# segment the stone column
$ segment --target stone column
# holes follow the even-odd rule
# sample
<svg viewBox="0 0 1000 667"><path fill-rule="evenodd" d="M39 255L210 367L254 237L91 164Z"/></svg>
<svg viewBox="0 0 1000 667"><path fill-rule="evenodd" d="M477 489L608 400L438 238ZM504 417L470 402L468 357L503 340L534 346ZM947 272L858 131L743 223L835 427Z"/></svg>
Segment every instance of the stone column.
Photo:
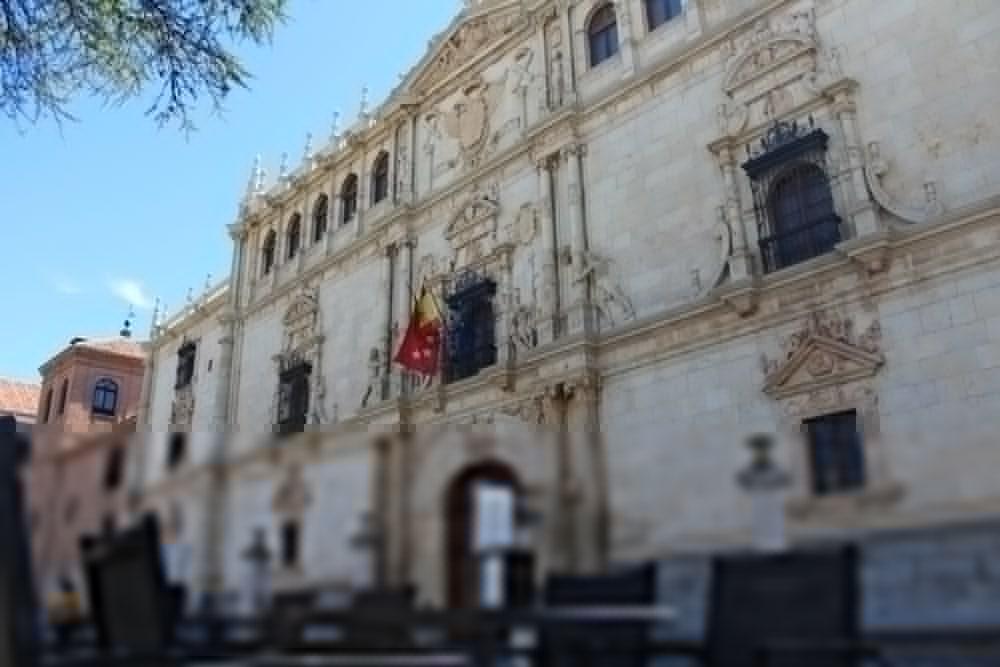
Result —
<svg viewBox="0 0 1000 667"><path fill-rule="evenodd" d="M339 196L338 184L335 177L331 175L329 194L329 202L327 231L325 241L325 251L328 255L333 250L334 244L334 238L340 226L341 200Z"/></svg>
<svg viewBox="0 0 1000 667"><path fill-rule="evenodd" d="M841 88L834 93L833 108L839 119L844 138L847 157L847 186L842 189L848 196L847 204L856 236L860 238L874 234L880 231L877 213L869 192L864 172L864 151L857 120L856 106L847 88Z"/></svg>
<svg viewBox="0 0 1000 667"><path fill-rule="evenodd" d="M578 551L575 561L577 572L588 574L606 570L610 555L611 518L610 513L607 461L599 419L600 379L593 371L586 371L584 375L567 385L566 394L571 397L569 421L570 455L573 476L568 488L574 509L574 529L577 537Z"/></svg>
<svg viewBox="0 0 1000 667"><path fill-rule="evenodd" d="M402 336L409 323L413 300L413 288L411 280L411 271L414 243L411 239L404 239L397 247L396 263L395 300L394 298L395 320L397 328L397 337L393 344L392 353L398 346ZM407 392L408 374L400 367L395 375L397 386L397 396L402 396Z"/></svg>
<svg viewBox="0 0 1000 667"><path fill-rule="evenodd" d="M380 287L377 298L376 311L378 319L378 330L380 353L383 364L381 376L382 385L379 389L380 399L385 400L389 395L391 381L390 377L393 339L390 327L392 322L392 270L394 247L390 245L385 247L380 258Z"/></svg>
<svg viewBox="0 0 1000 667"><path fill-rule="evenodd" d="M576 99L576 41L572 26L571 13L574 0L561 0L559 5L561 27L566 43L566 52L565 56L566 68L566 99L563 104L575 103Z"/></svg>
<svg viewBox="0 0 1000 667"><path fill-rule="evenodd" d="M618 22L618 32L623 73L623 79L634 74L636 67L635 38L629 0L613 0Z"/></svg>
<svg viewBox="0 0 1000 667"><path fill-rule="evenodd" d="M358 177L357 202L354 224L354 234L356 238L360 237L363 231L363 218L364 214L367 210L369 202L369 179L366 170L367 157L365 153L362 153L361 164L357 172Z"/></svg>
<svg viewBox="0 0 1000 667"><path fill-rule="evenodd" d="M538 174L538 193L539 223L541 227L542 253L541 269L542 273L540 303L536 305L541 318L537 326L540 344L545 344L554 340L559 334L558 328L559 306L559 290L552 171L554 166L552 156L546 156L537 162Z"/></svg>
<svg viewBox="0 0 1000 667"><path fill-rule="evenodd" d="M499 258L497 293L496 297L497 311L496 316L497 328L496 332L497 352L497 360L499 368L505 368L511 362L512 344L511 340L513 309L512 280L512 258L509 251L504 250Z"/></svg>
<svg viewBox="0 0 1000 667"><path fill-rule="evenodd" d="M740 190L735 153L729 146L722 146L718 152L718 159L722 170L726 194L726 202L725 206L726 218L732 237L733 251L729 261L730 276L733 282L737 282L751 278L752 272L751 254L748 247L747 236L743 220Z"/></svg>
<svg viewBox="0 0 1000 667"><path fill-rule="evenodd" d="M203 577L203 591L217 601L224 582L224 555L227 536L228 502L228 471L226 467L228 456L228 447L232 436L230 408L232 390L234 351L237 327L237 316L240 306L239 292L243 279L247 233L243 225L235 225L229 229L234 245L228 302L219 318L221 332L216 368L216 380L211 435L213 439L211 455L208 465L210 474L206 500L204 547L205 560L202 571Z"/></svg>
<svg viewBox="0 0 1000 667"><path fill-rule="evenodd" d="M567 320L567 331L573 333L590 332L595 328L590 306L589 279L584 273L587 263L587 242L584 197L581 162L586 148L581 144L576 144L563 149L562 155L567 165L567 196L568 214L572 237L571 254L571 284L569 302L566 308Z"/></svg>

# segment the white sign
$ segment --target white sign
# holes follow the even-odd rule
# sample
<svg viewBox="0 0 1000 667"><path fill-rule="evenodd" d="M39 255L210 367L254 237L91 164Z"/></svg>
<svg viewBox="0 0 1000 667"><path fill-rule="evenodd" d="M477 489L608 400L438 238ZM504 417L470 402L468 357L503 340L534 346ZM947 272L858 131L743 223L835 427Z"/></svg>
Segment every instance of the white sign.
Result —
<svg viewBox="0 0 1000 667"><path fill-rule="evenodd" d="M475 525L474 545L477 552L504 549L514 546L514 529L515 499L513 491L509 487L493 484L483 483L476 486L474 491Z"/></svg>

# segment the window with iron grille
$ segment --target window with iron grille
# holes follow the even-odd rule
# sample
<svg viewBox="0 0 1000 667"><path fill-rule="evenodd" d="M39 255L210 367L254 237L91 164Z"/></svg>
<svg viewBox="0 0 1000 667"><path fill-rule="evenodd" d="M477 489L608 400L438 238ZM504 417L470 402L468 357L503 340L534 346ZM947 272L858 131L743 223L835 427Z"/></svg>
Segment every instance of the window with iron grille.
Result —
<svg viewBox="0 0 1000 667"><path fill-rule="evenodd" d="M751 180L760 249L764 271L772 272L831 252L842 239L840 217L836 214L831 186L825 168L828 135L811 121L807 127L794 123L775 123L761 142L759 152L742 166Z"/></svg>
<svg viewBox="0 0 1000 667"><path fill-rule="evenodd" d="M593 68L618 54L619 46L616 12L613 3L608 3L596 11L591 18L588 27L588 37L590 56L590 64Z"/></svg>
<svg viewBox="0 0 1000 667"><path fill-rule="evenodd" d="M358 177L354 174L350 174L345 180L342 186L341 193L341 224L343 225L353 220L357 212L358 204Z"/></svg>
<svg viewBox="0 0 1000 667"><path fill-rule="evenodd" d="M329 197L325 194L321 194L317 199L313 209L313 243L321 241L327 230L329 211Z"/></svg>
<svg viewBox="0 0 1000 667"><path fill-rule="evenodd" d="M303 432L307 423L310 397L310 378L312 366L305 362L297 362L287 366L280 376L277 432L282 435Z"/></svg>
<svg viewBox="0 0 1000 667"><path fill-rule="evenodd" d="M864 488L865 480L865 467L862 435L860 430L856 411L849 411L820 417L806 421L804 425L808 441L813 493L823 496L854 491Z"/></svg>
<svg viewBox="0 0 1000 667"><path fill-rule="evenodd" d="M286 235L287 257L290 261L295 258L300 248L301 240L301 217L297 212L290 220Z"/></svg>
<svg viewBox="0 0 1000 667"><path fill-rule="evenodd" d="M470 273L459 277L452 294L447 300L449 308L445 368L445 381L454 382L471 377L496 363L497 353L495 334L495 317L493 299L496 293L496 284L490 278L482 278Z"/></svg>
<svg viewBox="0 0 1000 667"><path fill-rule="evenodd" d="M196 343L190 341L183 344L178 351L178 361L176 375L175 389L182 389L191 385L195 371L196 358L197 354L197 347Z"/></svg>
<svg viewBox="0 0 1000 667"><path fill-rule="evenodd" d="M388 197L389 191L389 156L387 152L383 151L379 155L375 162L372 178L372 200L373 204L377 204L383 201Z"/></svg>
<svg viewBox="0 0 1000 667"><path fill-rule="evenodd" d="M645 4L648 29L651 31L673 19L679 16L683 13L683 0L645 0Z"/></svg>
<svg viewBox="0 0 1000 667"><path fill-rule="evenodd" d="M300 527L297 521L289 520L282 525L281 534L281 557L282 565L286 568L293 568L297 566L299 561L300 545Z"/></svg>
<svg viewBox="0 0 1000 667"><path fill-rule="evenodd" d="M92 409L93 414L105 416L115 416L117 408L119 389L118 384L114 381L108 378L103 378L96 383L93 394Z"/></svg>
<svg viewBox="0 0 1000 667"><path fill-rule="evenodd" d="M277 239L274 230L270 230L267 234L263 243L261 253L262 275L266 275L270 274L274 267L275 263Z"/></svg>

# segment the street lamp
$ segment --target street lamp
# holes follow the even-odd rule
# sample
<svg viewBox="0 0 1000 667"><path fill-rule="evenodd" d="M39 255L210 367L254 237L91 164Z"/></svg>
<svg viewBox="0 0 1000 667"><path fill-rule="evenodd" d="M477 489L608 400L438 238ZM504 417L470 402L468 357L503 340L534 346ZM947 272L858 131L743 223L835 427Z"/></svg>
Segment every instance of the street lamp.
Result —
<svg viewBox="0 0 1000 667"><path fill-rule="evenodd" d="M785 517L785 494L791 483L791 477L773 461L772 452L775 443L772 436L765 434L753 434L745 441L752 454L750 464L737 474L737 483L750 496L752 519L752 538L755 549L762 552L781 552L788 548Z"/></svg>

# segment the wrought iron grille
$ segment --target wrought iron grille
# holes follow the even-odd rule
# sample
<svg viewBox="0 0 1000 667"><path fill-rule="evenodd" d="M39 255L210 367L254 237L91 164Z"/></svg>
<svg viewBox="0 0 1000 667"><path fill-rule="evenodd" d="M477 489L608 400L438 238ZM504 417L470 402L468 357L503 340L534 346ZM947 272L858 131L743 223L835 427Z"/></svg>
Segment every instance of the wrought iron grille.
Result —
<svg viewBox="0 0 1000 667"><path fill-rule="evenodd" d="M278 433L283 435L293 433L303 432L307 422L310 396L309 381L312 369L311 365L306 362L300 362L286 368L280 375L278 420Z"/></svg>
<svg viewBox="0 0 1000 667"><path fill-rule="evenodd" d="M865 480L865 471L863 447L855 410L816 418L806 422L809 439L813 489L816 494L823 495L854 491L864 486Z"/></svg>
<svg viewBox="0 0 1000 667"><path fill-rule="evenodd" d="M751 180L760 249L765 272L771 272L830 252L842 238L840 227L842 221L836 213L831 189L825 166L828 135L821 129L816 129L811 118L807 127L794 123L776 123L760 142L760 149L742 166Z"/></svg>
<svg viewBox="0 0 1000 667"><path fill-rule="evenodd" d="M459 276L454 285L452 294L448 298L448 329L446 339L446 353L444 363L444 375L446 382L454 382L474 376L482 370L496 363L497 355L493 298L496 292L496 283L490 279L481 277L474 273L468 272Z"/></svg>

